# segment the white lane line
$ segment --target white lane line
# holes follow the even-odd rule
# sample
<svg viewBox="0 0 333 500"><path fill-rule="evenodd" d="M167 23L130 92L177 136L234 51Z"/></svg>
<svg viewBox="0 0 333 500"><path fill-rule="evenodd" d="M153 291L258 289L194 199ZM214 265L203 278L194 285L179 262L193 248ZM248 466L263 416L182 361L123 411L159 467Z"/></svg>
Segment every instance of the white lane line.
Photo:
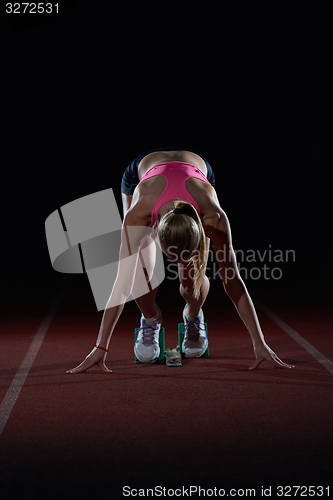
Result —
<svg viewBox="0 0 333 500"><path fill-rule="evenodd" d="M283 330L295 341L300 345L313 357L320 363L333 375L333 363L328 359L306 340L297 332L294 330L259 300L258 299L254 299L256 305L275 323Z"/></svg>
<svg viewBox="0 0 333 500"><path fill-rule="evenodd" d="M61 300L60 297L54 301L43 320L34 337L29 349L26 354L0 406L0 436L10 416L12 410L18 398L25 381L32 366L46 334L54 317Z"/></svg>

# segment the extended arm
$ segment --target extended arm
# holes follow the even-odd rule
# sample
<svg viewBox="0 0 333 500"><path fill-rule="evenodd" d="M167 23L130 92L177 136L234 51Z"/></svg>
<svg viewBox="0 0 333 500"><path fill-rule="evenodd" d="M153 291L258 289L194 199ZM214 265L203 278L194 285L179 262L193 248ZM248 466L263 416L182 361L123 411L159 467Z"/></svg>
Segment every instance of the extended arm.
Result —
<svg viewBox="0 0 333 500"><path fill-rule="evenodd" d="M131 294L133 289L135 277L139 275L136 272L138 263L139 251L141 240L151 231L150 227L139 225L143 221L130 211L127 213L123 224L117 276L109 299L106 305L96 343L96 345L85 359L82 363L75 368L66 372L69 373L75 373L85 371L94 365L98 365L106 372L112 372L107 367L105 363L107 350L115 327L122 312L126 301ZM135 285L140 288L140 283ZM146 286L145 280L142 286Z"/></svg>
<svg viewBox="0 0 333 500"><path fill-rule="evenodd" d="M202 219L206 234L212 241L219 267L220 274L222 279L225 290L228 295L233 302L241 318L249 332L252 342L256 359L255 363L249 369L255 369L262 361L267 360L277 367L291 368L292 366L285 363L279 359L266 343L259 322L252 300L240 275L238 269L234 249L233 251L230 225L226 215L220 207L216 205L215 210Z"/></svg>

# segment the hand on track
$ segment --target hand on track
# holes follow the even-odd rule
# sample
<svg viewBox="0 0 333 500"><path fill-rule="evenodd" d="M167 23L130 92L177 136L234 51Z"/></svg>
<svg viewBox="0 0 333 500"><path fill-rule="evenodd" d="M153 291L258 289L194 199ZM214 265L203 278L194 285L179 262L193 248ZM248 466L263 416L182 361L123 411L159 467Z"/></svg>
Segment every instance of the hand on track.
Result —
<svg viewBox="0 0 333 500"><path fill-rule="evenodd" d="M256 359L255 363L248 370L253 370L257 368L261 363L266 360L272 364L276 367L281 368L295 368L295 366L285 363L271 350L267 344L262 345L254 348Z"/></svg>
<svg viewBox="0 0 333 500"><path fill-rule="evenodd" d="M106 357L107 353L104 353L95 347L94 348L81 364L74 368L70 370L66 371L66 373L71 373L69 374L83 372L94 366L98 365L104 372L111 373L112 371L107 367L105 363L106 361Z"/></svg>

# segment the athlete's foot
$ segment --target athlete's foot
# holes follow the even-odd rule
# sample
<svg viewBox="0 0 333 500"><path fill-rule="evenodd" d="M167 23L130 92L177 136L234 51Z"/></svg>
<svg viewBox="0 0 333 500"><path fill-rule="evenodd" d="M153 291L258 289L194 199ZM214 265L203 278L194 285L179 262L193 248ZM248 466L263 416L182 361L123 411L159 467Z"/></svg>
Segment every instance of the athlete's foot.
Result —
<svg viewBox="0 0 333 500"><path fill-rule="evenodd" d="M184 339L182 345L182 351L187 359L188 358L201 357L205 352L207 348L208 344L206 329L204 322L204 318L203 313L201 308L198 316L194 316L186 315L185 310L186 312L186 305L183 312L184 330Z"/></svg>
<svg viewBox="0 0 333 500"><path fill-rule="evenodd" d="M154 363L158 358L160 354L159 337L159 333L161 328L162 318L161 312L158 306L156 305L157 312L155 317L149 319L145 319L142 315L141 319L141 323L140 327L137 332L137 339L134 346L134 352L137 359L142 363Z"/></svg>
<svg viewBox="0 0 333 500"><path fill-rule="evenodd" d="M74 368L65 372L70 374L84 372L90 368L94 366L98 366L101 370L108 373L113 372L106 365L106 357L107 353L101 352L98 348L94 347L90 353L81 364Z"/></svg>

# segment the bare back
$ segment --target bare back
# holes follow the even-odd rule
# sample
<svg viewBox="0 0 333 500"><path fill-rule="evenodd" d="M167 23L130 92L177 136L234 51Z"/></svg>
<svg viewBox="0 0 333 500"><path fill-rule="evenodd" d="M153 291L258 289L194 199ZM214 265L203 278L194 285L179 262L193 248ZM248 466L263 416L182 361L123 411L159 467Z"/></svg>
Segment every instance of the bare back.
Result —
<svg viewBox="0 0 333 500"><path fill-rule="evenodd" d="M140 183L136 188L133 194L133 199L131 205L132 210L141 212L147 224L150 219L151 212L161 194L162 194L166 186L166 179L161 176L155 176ZM189 163L197 167L207 176L207 167L205 162L201 157L194 153L187 151L159 151L153 152L144 157L141 161L138 168L139 180L153 167L161 163L175 161L181 161ZM197 202L200 208L202 217L205 216L213 200L217 201L215 190L212 186L196 178L189 178L186 183L186 187ZM160 217L174 208L174 199L161 206L158 213Z"/></svg>
<svg viewBox="0 0 333 500"><path fill-rule="evenodd" d="M205 161L198 155L192 152L188 151L157 151L148 154L143 158L139 164L138 169L138 175L140 180L151 168L161 163L173 161L180 161L189 163L199 168L207 177L207 167Z"/></svg>

